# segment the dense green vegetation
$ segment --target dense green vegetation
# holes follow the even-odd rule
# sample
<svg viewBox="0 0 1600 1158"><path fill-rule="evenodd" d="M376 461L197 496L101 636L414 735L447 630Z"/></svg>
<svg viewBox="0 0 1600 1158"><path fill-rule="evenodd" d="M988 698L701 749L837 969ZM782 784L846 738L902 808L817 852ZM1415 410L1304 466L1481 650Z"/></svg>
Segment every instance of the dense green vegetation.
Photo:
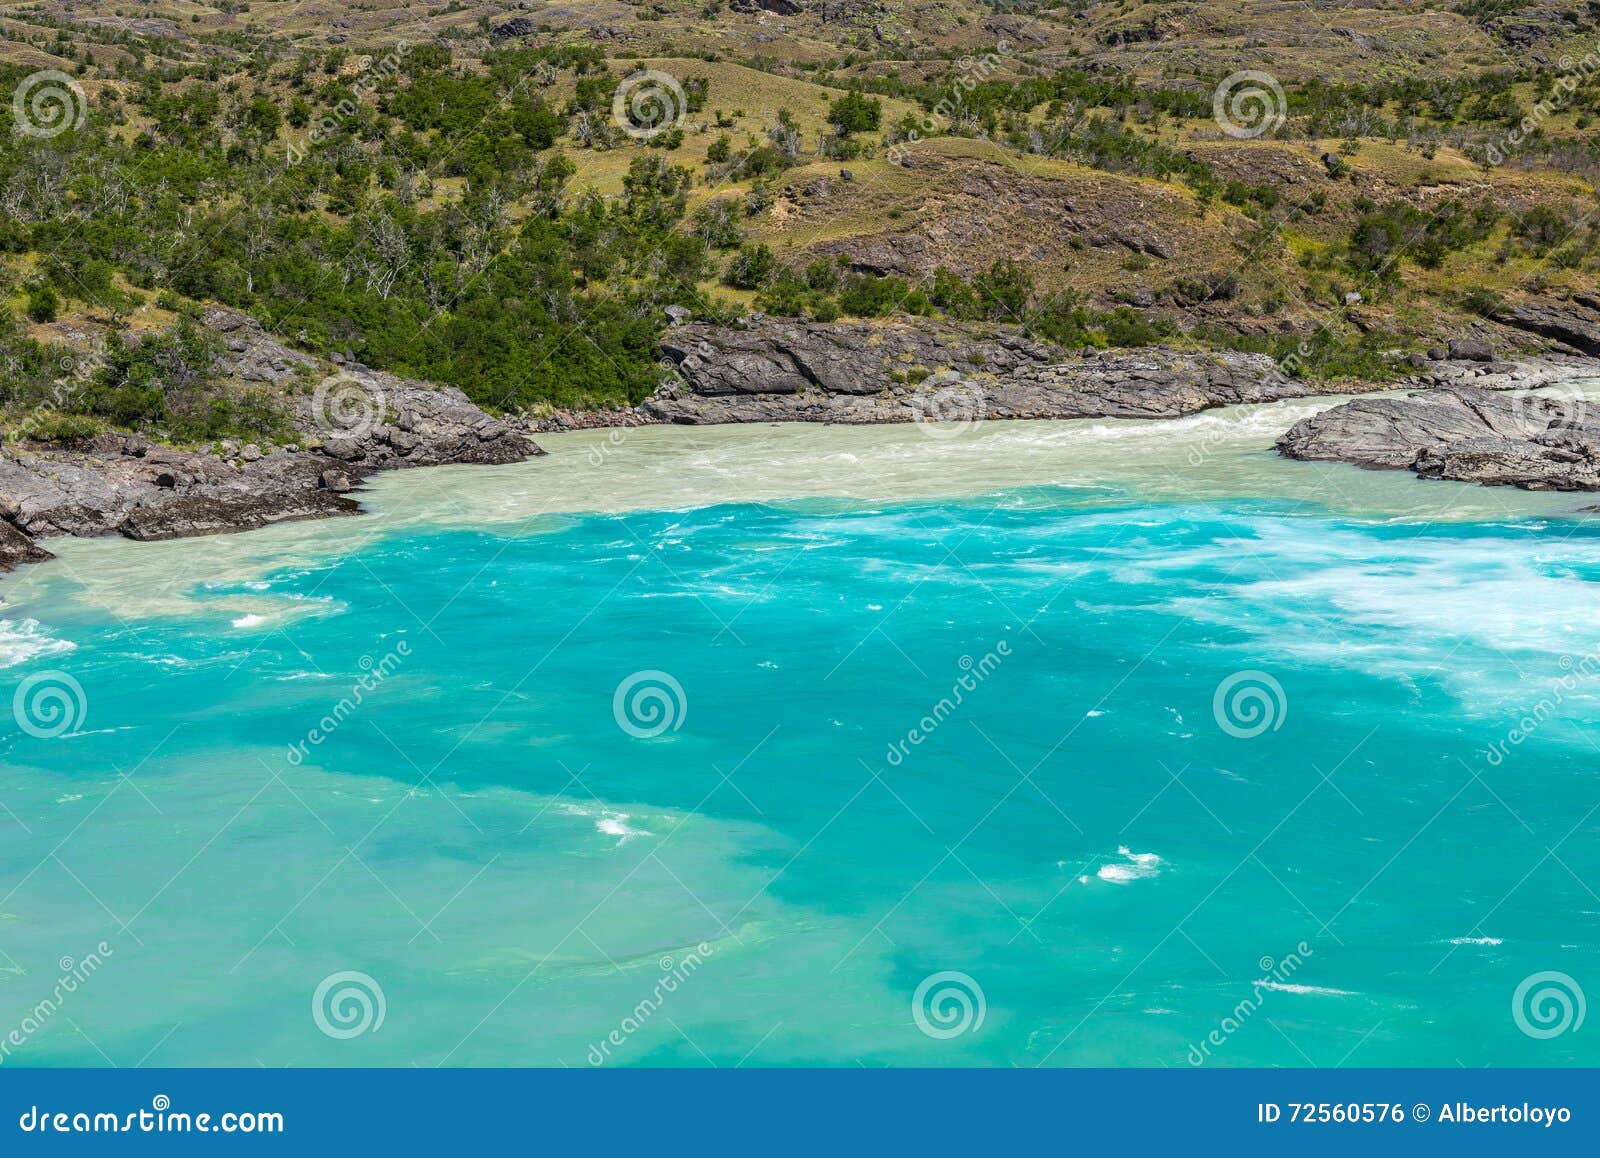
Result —
<svg viewBox="0 0 1600 1158"><path fill-rule="evenodd" d="M915 101L931 115L905 118L892 128L891 139L916 139L945 133L1007 140L1014 146L1122 171L1165 177L1173 174L1203 190L1211 184L1207 172L1153 152L1130 131L1135 125L1154 129L1173 119L1203 119L1212 115L1213 88L1221 76L1196 84L1150 85L1113 73L1068 67L1050 74L1019 77L991 76L952 64L934 80L879 76L853 82L877 93ZM1519 165L1544 164L1592 176L1600 173L1600 137L1550 137L1543 128L1540 109L1573 112L1581 129L1600 111L1600 71L1561 71L1555 63L1534 64L1531 94L1517 88L1529 78L1503 67L1466 74L1422 75L1363 83L1336 83L1314 78L1284 86L1282 116L1270 133L1278 139L1375 138L1411 140L1427 151L1449 141L1478 157L1498 163L1506 157L1506 136L1533 116L1532 131L1519 131L1514 152ZM1496 16L1502 0L1481 0Z"/></svg>
<svg viewBox="0 0 1600 1158"><path fill-rule="evenodd" d="M1312 359L1293 336L1241 339L1231 328L1186 317L1184 334L1163 313L1246 300L1225 262L1095 288L1039 290L1028 262L994 255L921 278L886 275L793 248L769 223L794 202L792 170L820 161L894 163L899 147L934 136L986 137L1023 162L1039 156L1186 186L1209 229L1226 217L1242 264L1273 251L1314 306L1336 320L1352 300L1381 301L1414 272L1442 273L1466 257L1535 258L1554 270L1584 266L1600 243L1585 206L1514 201L1510 210L1479 193L1426 201L1389 188L1366 200L1351 165L1365 140L1404 141L1426 160L1447 143L1490 168L1497 154L1580 173L1600 172L1597 138L1545 133L1541 103L1583 124L1600 106L1600 76L1568 83L1547 65L1353 83L1289 83L1271 137L1314 142L1329 184L1238 174L1213 150L1213 76L1149 83L1104 67L1059 67L1061 56L924 54L917 69L864 69L868 54L804 66L777 59L747 63L832 84L750 117L690 66L662 105L630 88L635 65L592 43L490 38L487 16L477 30L488 51L462 60L447 46L475 35L467 28L366 59L339 45L303 50L287 41L216 32L208 47L233 53L191 53L158 31L72 27L45 12L32 14L79 77L117 77L82 108L82 121L58 133L27 133L9 96L28 70L0 65L0 408L77 433L97 423L156 430L186 440L282 434L281 400L218 385L196 302L241 308L302 349L459 386L488 407L514 409L638 402L659 384L656 342L672 305L712 319L745 309L823 320L912 314L1015 325L1069 348L1185 340L1263 349L1321 377L1379 371L1374 333L1316 337ZM112 340L94 362L27 337L27 326L86 316L119 330L137 312L156 333ZM1442 300L1488 315L1498 299L1489 289L1446 287ZM1499 0L1475 0L1461 11L1485 24L1505 14ZM706 123L691 154L674 110ZM1254 289L1264 311L1276 313L1287 293ZM1120 268L1143 274L1153 261L1134 251ZM620 192L604 197L589 188L597 170ZM1294 255L1283 238L1303 226Z"/></svg>
<svg viewBox="0 0 1600 1158"><path fill-rule="evenodd" d="M654 346L669 304L714 314L700 286L710 277L757 294L762 309L825 319L940 312L959 319L1015 322L1072 345L1151 341L1169 332L1126 310L1100 315L1050 297L1038 302L1025 269L1007 261L966 283L943 269L925 287L817 263L803 272L783 267L765 245L744 244L740 210L719 198L685 221L692 172L650 153L632 158L622 196L610 199L570 189L575 167L559 145L611 148L619 130L606 119L620 79L591 48L515 49L492 54L481 72L455 66L447 49L428 44L381 60L353 76L341 51L268 64L262 71L292 94L286 110L246 87L179 70L145 71L126 105L115 101L90 109L82 126L52 137L2 132L0 185L13 191L0 251L38 257L31 265L6 263L0 290L36 321L51 321L68 302L115 320L155 296L163 306L210 299L245 310L313 352L342 354L396 372L456 384L482 403L504 408L637 402L660 380ZM285 426L265 397L225 397L209 387L212 353L185 321L140 343L115 340L91 375L63 393L58 354L25 339L9 314L0 335L10 366L6 403L90 415L120 426L159 429L184 440L275 434ZM1050 151L1129 171L1195 175L1182 159L1099 121L1051 138ZM799 160L801 134L782 111L766 137L736 150L725 137L708 151L707 181L758 178L747 210L761 208L762 181ZM827 109L835 155L848 155L850 138L881 126L882 102L852 89ZM552 101L543 92L565 70L573 79L571 99ZM693 78L685 87L692 106L704 105L709 85Z"/></svg>
<svg viewBox="0 0 1600 1158"><path fill-rule="evenodd" d="M43 139L0 126L0 185L13 192L0 250L40 256L30 273L10 264L0 291L21 296L30 318L48 321L66 300L115 318L158 291L238 306L315 352L339 352L394 371L461 385L482 401L499 406L636 401L655 385L654 340L667 304L703 306L696 285L713 271L707 241L679 228L691 174L655 156L635 157L620 199L570 193L571 163L554 147L567 122L617 83L592 54L561 51L501 53L482 75L453 67L445 50L425 45L397 61L390 88L361 94L336 55L279 66L295 96L283 135L275 106L199 78L146 75L131 107L94 108L81 128ZM167 423L202 436L237 423L230 417L164 405L128 366L127 379L82 393L80 405L119 424ZM540 69L572 68L579 77L579 97L562 110L516 79ZM23 363L31 359L10 325L6 348ZM192 393L193 383L169 374L166 385L176 396ZM118 129L135 117L150 125L128 140ZM24 373L8 386L14 396L38 385Z"/></svg>

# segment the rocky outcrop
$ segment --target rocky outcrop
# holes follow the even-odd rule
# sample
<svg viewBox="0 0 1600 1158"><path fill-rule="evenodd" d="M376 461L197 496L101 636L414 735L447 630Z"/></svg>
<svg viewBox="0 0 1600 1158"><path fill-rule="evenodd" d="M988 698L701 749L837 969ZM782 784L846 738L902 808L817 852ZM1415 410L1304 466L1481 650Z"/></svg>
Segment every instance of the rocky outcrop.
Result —
<svg viewBox="0 0 1600 1158"><path fill-rule="evenodd" d="M967 373L1007 373L1025 365L1045 365L1056 356L1048 346L1015 334L981 335L961 327L924 321L887 323L809 323L757 317L735 327L692 323L671 331L660 345L698 396L793 394L816 388L830 393L868 395L884 390L896 372L902 377L917 369L952 369Z"/></svg>
<svg viewBox="0 0 1600 1158"><path fill-rule="evenodd" d="M1075 359L1013 330L986 332L922 319L884 324L819 324L760 318L732 327L693 324L673 330L661 345L682 379L639 408L656 421L693 424L771 421L807 421L861 424L953 418L1177 417L1215 406L1302 396L1311 391L1264 356L1232 353L1198 353L1159 348L1114 352L1089 351Z"/></svg>
<svg viewBox="0 0 1600 1158"><path fill-rule="evenodd" d="M1373 469L1410 469L1421 477L1513 486L1531 490L1579 491L1600 489L1600 423L1590 424L1587 405L1581 398L1499 393L1468 387L1449 387L1398 397L1359 398L1297 423L1277 444L1280 453L1295 459L1345 462Z"/></svg>
<svg viewBox="0 0 1600 1158"><path fill-rule="evenodd" d="M221 374L241 381L279 387L289 400L296 442L280 448L227 441L207 450L177 450L136 435L102 434L69 446L24 444L0 451L0 568L50 557L34 540L58 535L93 536L117 533L138 540L168 539L251 529L290 519L320 518L359 512L359 504L345 494L376 470L458 463L495 464L515 462L543 452L515 427L484 413L459 391L400 378L345 361L328 374L326 366L269 338L252 319L228 310L210 310L203 321L224 338Z"/></svg>
<svg viewBox="0 0 1600 1158"><path fill-rule="evenodd" d="M534 32L536 27L533 21L527 17L517 16L491 28L489 35L492 43L499 44L505 41L525 37Z"/></svg>
<svg viewBox="0 0 1600 1158"><path fill-rule="evenodd" d="M0 573L7 572L22 564L43 561L53 558L51 553L38 546L30 538L7 521L0 519Z"/></svg>
<svg viewBox="0 0 1600 1158"><path fill-rule="evenodd" d="M1591 356L1600 356L1600 295L1578 293L1566 301L1532 299L1503 309L1496 314L1496 320L1521 330L1539 335Z"/></svg>
<svg viewBox="0 0 1600 1158"><path fill-rule="evenodd" d="M1496 359L1495 347L1488 341L1480 338L1455 338L1450 340L1447 346L1447 357L1452 360L1485 363L1493 363Z"/></svg>
<svg viewBox="0 0 1600 1158"><path fill-rule="evenodd" d="M151 507L138 507L130 512L117 529L127 538L143 541L183 538L253 529L282 521L328 517L333 515L358 513L359 503L328 488L259 495L235 500L195 498Z"/></svg>

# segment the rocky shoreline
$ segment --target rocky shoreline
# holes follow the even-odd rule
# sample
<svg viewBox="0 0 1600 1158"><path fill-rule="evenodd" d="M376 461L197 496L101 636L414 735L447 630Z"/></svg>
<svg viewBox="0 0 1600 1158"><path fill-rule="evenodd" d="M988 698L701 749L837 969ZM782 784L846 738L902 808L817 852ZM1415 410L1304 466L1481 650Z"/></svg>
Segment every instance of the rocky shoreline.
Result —
<svg viewBox="0 0 1600 1158"><path fill-rule="evenodd" d="M226 442L204 451L171 449L136 435L102 434L68 445L27 444L0 449L0 571L52 557L39 540L65 535L157 540L251 529L278 522L358 513L351 491L373 471L454 463L505 464L543 453L531 436L541 432L640 425L787 422L865 424L994 419L1176 418L1214 407L1312 396L1316 391L1263 355L1157 347L1067 354L1005 327L984 330L922 318L880 323L810 323L755 317L730 326L679 322L660 344L669 379L641 406L551 413L535 419L491 418L458 390L396 377L345 361L331 366L276 342L246 315L214 308L203 319L225 342L222 372L241 382L270 385L289 398L296 443L272 448ZM1287 457L1342 461L1442 478L1557 489L1600 487L1600 430L1573 424L1539 406L1500 393L1600 375L1594 360L1561 354L1508 362L1482 340L1464 339L1411 359L1406 384L1432 388L1411 398L1359 399L1297 424L1277 445Z"/></svg>
<svg viewBox="0 0 1600 1158"><path fill-rule="evenodd" d="M1072 357L1007 328L985 332L925 318L886 323L807 323L756 317L727 327L698 323L677 326L662 340L662 352L674 378L638 407L588 411L559 411L528 422L530 433L638 425L785 422L864 424L991 419L1177 418L1216 406L1275 401L1318 393L1264 355L1152 347L1129 350L1085 350ZM1600 376L1600 362L1562 353L1506 361L1486 341L1462 339L1412 359L1397 382L1353 388L1374 391L1416 386L1463 385L1492 390L1530 389L1580 377Z"/></svg>
<svg viewBox="0 0 1600 1158"><path fill-rule="evenodd" d="M512 463L543 452L521 430L480 410L460 392L344 364L330 374L326 366L267 337L253 320L230 311L212 310L204 322L226 339L223 372L241 380L284 387L321 375L314 389L294 395L291 414L298 442L275 449L224 441L216 450L193 451L168 448L137 435L102 434L67 445L21 445L0 451L0 571L52 557L39 540L57 536L119 535L145 541L247 530L291 519L323 518L358 513L360 505L348 495L362 478L378 470L457 463Z"/></svg>
<svg viewBox="0 0 1600 1158"><path fill-rule="evenodd" d="M1600 489L1600 425L1585 399L1498 393L1469 386L1450 386L1399 397L1357 399L1296 423L1276 444L1284 456L1305 461L1340 461L1370 469L1411 470L1423 479L1439 479L1549 491L1590 491Z"/></svg>
<svg viewBox="0 0 1600 1158"><path fill-rule="evenodd" d="M1202 353L1157 347L1125 351L1086 351L1074 358L1008 328L984 331L923 318L887 323L809 323L756 317L730 327L695 323L674 327L660 345L674 378L638 407L589 413L560 412L532 423L534 432L661 423L692 425L773 422L865 424L992 419L1061 419L1095 417L1173 418L1215 406L1304 396L1314 392L1263 355L1228 352Z"/></svg>

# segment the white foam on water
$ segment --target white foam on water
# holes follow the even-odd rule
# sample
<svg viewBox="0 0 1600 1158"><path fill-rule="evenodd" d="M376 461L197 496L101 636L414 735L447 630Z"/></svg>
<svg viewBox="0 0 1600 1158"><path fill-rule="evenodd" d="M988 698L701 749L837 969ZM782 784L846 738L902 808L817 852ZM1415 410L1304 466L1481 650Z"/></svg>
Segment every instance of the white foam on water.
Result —
<svg viewBox="0 0 1600 1158"><path fill-rule="evenodd" d="M1250 537L1217 539L1152 559L1147 565L1181 588L1187 569L1238 571L1226 599L1215 598L1213 583L1199 582L1164 603L1165 610L1244 634L1255 656L1261 646L1311 664L1359 670L1406 686L1416 696L1418 679L1447 681L1469 706L1492 711L1508 698L1535 698L1582 659L1600 655L1600 624L1592 616L1600 543L1579 536L1564 540L1559 560L1546 557L1549 542L1487 534L1473 537L1424 535L1386 540L1376 552L1370 534L1290 518L1249 519ZM1585 678L1563 691L1563 700L1600 703L1600 682ZM1558 671L1550 660L1566 655Z"/></svg>
<svg viewBox="0 0 1600 1158"><path fill-rule="evenodd" d="M618 837L615 847L619 847L636 837L654 835L646 830L632 827L627 824L631 814L619 812L605 812L596 822L596 829L603 834Z"/></svg>
<svg viewBox="0 0 1600 1158"><path fill-rule="evenodd" d="M1112 863L1101 866L1096 873L1100 880L1115 884L1127 884L1157 875L1163 862L1162 858L1154 853L1134 853L1126 846L1119 846L1117 853L1124 858L1124 863Z"/></svg>
<svg viewBox="0 0 1600 1158"><path fill-rule="evenodd" d="M1473 945L1478 946L1498 946L1503 944L1503 939L1489 936L1479 936L1477 937L1459 937L1449 939L1446 943L1455 946Z"/></svg>
<svg viewBox="0 0 1600 1158"><path fill-rule="evenodd" d="M1356 992L1335 988L1303 985L1292 983L1264 980L1257 983L1263 988L1292 994L1326 996L1356 996Z"/></svg>
<svg viewBox="0 0 1600 1158"><path fill-rule="evenodd" d="M57 639L47 634L38 622L32 619L14 620L0 619L0 668L10 667L44 656L73 650L77 646L69 641Z"/></svg>
<svg viewBox="0 0 1600 1158"><path fill-rule="evenodd" d="M635 828L628 824L633 814L614 809L602 807L598 812L570 802L561 802L555 806L560 813L594 820L595 829L603 835L617 837L614 847L620 847L632 839L655 834L642 828Z"/></svg>
<svg viewBox="0 0 1600 1158"><path fill-rule="evenodd" d="M281 523L245 534L147 544L100 540L61 540L54 545L62 564L27 568L3 580L8 593L21 598L61 594L130 619L144 616L269 613L281 621L284 607L263 608L268 573L276 588L365 542L423 526L509 528L510 535L541 535L563 528L573 514L698 509L725 503L796 503L832 499L854 504L990 497L1009 506L1068 506L1081 510L1126 502L1183 503L1262 499L1394 520L1522 519L1568 513L1580 503L1572 497L1448 483L1421 483L1406 472L1362 472L1344 465L1289 462L1274 454L1272 441L1300 419L1347 400L1340 395L1220 408L1184 418L982 422L956 439L932 440L914 425L833 426L809 424L636 428L619 442L613 430L575 431L540 438L549 457L491 469L457 466L382 473L363 489L364 518ZM305 597L317 614L338 614L324 597ZM914 518L900 533L917 533Z"/></svg>

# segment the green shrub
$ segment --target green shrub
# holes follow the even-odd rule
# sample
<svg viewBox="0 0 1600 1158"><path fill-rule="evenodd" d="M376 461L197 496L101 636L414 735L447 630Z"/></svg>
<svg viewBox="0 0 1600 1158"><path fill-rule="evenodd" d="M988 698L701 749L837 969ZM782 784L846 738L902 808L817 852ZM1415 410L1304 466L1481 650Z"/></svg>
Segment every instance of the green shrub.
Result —
<svg viewBox="0 0 1600 1158"><path fill-rule="evenodd" d="M29 318L38 323L48 323L56 320L60 307L60 298L54 288L46 282L29 286L26 292L26 312Z"/></svg>
<svg viewBox="0 0 1600 1158"><path fill-rule="evenodd" d="M764 243L741 245L740 252L731 259L724 273L724 282L731 287L749 290L761 288L772 275L776 266L776 261L769 247Z"/></svg>

